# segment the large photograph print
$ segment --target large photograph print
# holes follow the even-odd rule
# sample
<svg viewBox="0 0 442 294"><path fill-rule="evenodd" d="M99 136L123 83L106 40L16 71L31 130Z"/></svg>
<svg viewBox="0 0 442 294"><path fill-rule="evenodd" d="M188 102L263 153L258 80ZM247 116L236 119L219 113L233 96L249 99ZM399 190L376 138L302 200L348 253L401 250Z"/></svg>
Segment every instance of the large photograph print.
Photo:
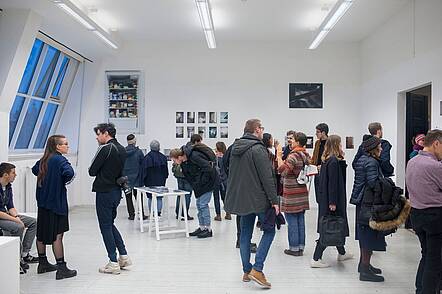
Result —
<svg viewBox="0 0 442 294"><path fill-rule="evenodd" d="M289 83L289 108L323 108L323 83Z"/></svg>

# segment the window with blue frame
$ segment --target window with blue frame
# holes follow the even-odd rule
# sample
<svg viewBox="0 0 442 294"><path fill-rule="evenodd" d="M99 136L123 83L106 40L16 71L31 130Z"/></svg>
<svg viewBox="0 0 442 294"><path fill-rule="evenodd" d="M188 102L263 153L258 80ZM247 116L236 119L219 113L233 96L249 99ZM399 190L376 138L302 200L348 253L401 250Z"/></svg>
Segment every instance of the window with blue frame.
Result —
<svg viewBox="0 0 442 294"><path fill-rule="evenodd" d="M49 45L37 38L34 43L18 89L16 97L10 112L9 129L9 142L10 150L26 151L29 150L39 150L44 149L48 137L54 133L58 124L58 120L69 93L69 91L79 65L79 61L54 47Z"/></svg>

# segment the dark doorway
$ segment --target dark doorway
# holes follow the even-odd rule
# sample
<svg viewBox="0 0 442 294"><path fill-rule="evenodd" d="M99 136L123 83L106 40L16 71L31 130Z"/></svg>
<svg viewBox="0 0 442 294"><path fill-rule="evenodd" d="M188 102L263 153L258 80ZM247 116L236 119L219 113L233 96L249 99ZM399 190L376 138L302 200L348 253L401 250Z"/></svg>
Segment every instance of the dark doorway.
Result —
<svg viewBox="0 0 442 294"><path fill-rule="evenodd" d="M413 138L418 134L426 134L430 127L430 121L431 90L431 85L427 85L429 86L422 87L406 93L406 136L405 140L406 146L406 162L408 162L410 153L413 151Z"/></svg>

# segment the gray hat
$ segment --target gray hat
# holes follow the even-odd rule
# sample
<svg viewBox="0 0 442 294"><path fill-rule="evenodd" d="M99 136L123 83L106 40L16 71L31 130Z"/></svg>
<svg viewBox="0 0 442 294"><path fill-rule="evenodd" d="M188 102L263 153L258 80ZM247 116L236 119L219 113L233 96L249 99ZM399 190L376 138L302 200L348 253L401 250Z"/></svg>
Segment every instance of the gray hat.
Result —
<svg viewBox="0 0 442 294"><path fill-rule="evenodd" d="M150 144L150 149L153 151L160 151L160 145L159 141L155 140L152 140Z"/></svg>

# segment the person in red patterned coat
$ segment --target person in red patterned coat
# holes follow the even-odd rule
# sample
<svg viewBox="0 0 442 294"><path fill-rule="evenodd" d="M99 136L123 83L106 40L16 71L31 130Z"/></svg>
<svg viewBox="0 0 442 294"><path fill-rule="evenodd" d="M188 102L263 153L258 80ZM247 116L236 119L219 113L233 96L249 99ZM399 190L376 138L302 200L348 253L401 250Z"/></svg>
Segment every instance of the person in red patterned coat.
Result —
<svg viewBox="0 0 442 294"><path fill-rule="evenodd" d="M305 211L309 209L308 189L306 185L297 183L297 178L304 166L309 164L311 159L305 148L307 141L305 133L297 132L292 140L291 151L285 160L282 160L282 150L279 146L277 154L278 166L278 171L281 175L283 180L283 191L281 199L281 212L284 212L288 227L288 233L289 249L284 250L284 254L295 256L302 256L305 245Z"/></svg>

